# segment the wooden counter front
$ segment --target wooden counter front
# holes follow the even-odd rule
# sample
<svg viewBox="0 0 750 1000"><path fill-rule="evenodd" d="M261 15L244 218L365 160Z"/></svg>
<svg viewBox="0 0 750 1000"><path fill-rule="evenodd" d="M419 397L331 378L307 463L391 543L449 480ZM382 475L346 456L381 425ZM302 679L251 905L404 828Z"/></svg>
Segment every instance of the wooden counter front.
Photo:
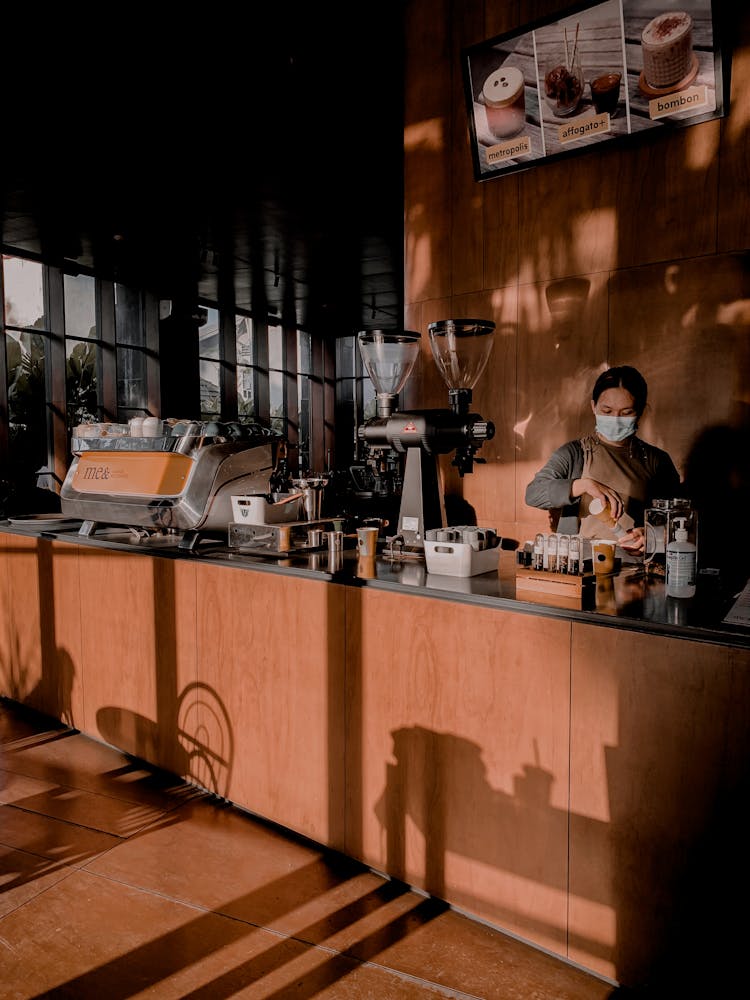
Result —
<svg viewBox="0 0 750 1000"><path fill-rule="evenodd" d="M466 601L403 585L358 586L292 573L158 555L0 532L0 694L40 709L152 763L168 768L258 814L445 899L462 910L616 981L636 986L673 963L727 961L722 949L740 928L728 915L726 887L744 888L747 867L742 811L750 782L750 647L738 645L637 630L538 607L533 614L479 594Z"/></svg>
<svg viewBox="0 0 750 1000"><path fill-rule="evenodd" d="M562 955L566 950L568 757L571 623L448 604L435 600L364 590L347 594L347 853Z"/></svg>

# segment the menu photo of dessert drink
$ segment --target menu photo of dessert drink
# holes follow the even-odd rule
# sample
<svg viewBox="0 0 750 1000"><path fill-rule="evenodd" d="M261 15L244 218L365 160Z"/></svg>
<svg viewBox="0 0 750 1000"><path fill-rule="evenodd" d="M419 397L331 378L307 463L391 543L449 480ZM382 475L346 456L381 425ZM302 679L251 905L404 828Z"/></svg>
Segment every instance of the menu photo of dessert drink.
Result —
<svg viewBox="0 0 750 1000"><path fill-rule="evenodd" d="M500 166L513 166L545 155L539 124L539 111L533 41L531 33L514 37L511 45L500 44L481 47L466 67L471 95L472 126L476 141L476 151L483 171L491 171Z"/></svg>
<svg viewBox="0 0 750 1000"><path fill-rule="evenodd" d="M607 0L535 30L539 89L544 97L542 123L546 156L570 149L629 134L627 77L621 0Z"/></svg>
<svg viewBox="0 0 750 1000"><path fill-rule="evenodd" d="M682 0L678 3L661 0L629 0L625 5L625 26L627 37L632 38L630 57L632 72L630 87L634 113L653 123L669 121L686 123L700 115L702 119L720 110L721 82L716 73L712 8L711 0Z"/></svg>
<svg viewBox="0 0 750 1000"><path fill-rule="evenodd" d="M659 127L685 125L724 115L721 62L714 8L720 0L604 0L567 9L550 18L464 50L463 67L476 180L484 180L501 172L527 168L541 161Z"/></svg>

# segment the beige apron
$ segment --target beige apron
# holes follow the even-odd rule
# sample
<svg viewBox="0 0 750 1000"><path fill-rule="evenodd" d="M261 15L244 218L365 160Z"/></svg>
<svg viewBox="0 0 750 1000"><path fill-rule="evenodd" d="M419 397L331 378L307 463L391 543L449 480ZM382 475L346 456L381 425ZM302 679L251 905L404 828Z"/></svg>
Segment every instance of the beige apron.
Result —
<svg viewBox="0 0 750 1000"><path fill-rule="evenodd" d="M628 513L631 500L640 501L637 505L641 510L647 505L650 476L640 457L641 450L635 444L635 439L631 438L624 446L616 447L607 445L595 436L587 436L581 440L584 454L584 463L582 478L591 478L612 488L619 494ZM587 493L580 497L579 513L581 521L580 534L585 538L600 537L615 538L615 532L587 512L591 498Z"/></svg>

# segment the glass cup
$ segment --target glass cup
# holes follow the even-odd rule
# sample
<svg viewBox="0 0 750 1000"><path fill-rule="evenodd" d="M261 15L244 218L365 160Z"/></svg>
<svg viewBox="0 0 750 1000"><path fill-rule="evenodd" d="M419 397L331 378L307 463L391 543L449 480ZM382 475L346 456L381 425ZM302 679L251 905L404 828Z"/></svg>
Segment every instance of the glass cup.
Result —
<svg viewBox="0 0 750 1000"><path fill-rule="evenodd" d="M591 543L592 555L592 562L594 573L598 575L608 575L614 573L615 563L615 541L610 539L592 539Z"/></svg>
<svg viewBox="0 0 750 1000"><path fill-rule="evenodd" d="M502 67L490 74L483 86L482 96L485 107L489 130L499 140L517 135L526 124L525 89L523 73L517 67Z"/></svg>
<svg viewBox="0 0 750 1000"><path fill-rule="evenodd" d="M599 76L590 82L590 87L593 103L598 114L607 113L612 117L615 113L619 102L620 88L622 76L620 72L610 72Z"/></svg>
<svg viewBox="0 0 750 1000"><path fill-rule="evenodd" d="M548 106L556 117L566 117L576 112L583 96L584 86L583 73L579 57L567 58L563 52L548 61L544 79L544 94Z"/></svg>
<svg viewBox="0 0 750 1000"><path fill-rule="evenodd" d="M652 501L652 506L646 509L644 515L644 567L646 572L664 578L666 574L665 566L666 560L666 538L670 501L661 499Z"/></svg>

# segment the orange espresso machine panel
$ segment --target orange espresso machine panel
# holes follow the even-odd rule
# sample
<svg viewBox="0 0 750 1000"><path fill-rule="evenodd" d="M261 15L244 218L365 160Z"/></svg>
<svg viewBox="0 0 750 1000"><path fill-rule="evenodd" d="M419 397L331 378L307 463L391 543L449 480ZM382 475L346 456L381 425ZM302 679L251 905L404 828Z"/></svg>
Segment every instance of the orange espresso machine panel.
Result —
<svg viewBox="0 0 750 1000"><path fill-rule="evenodd" d="M115 494L144 497L177 497L184 491L196 463L187 455L162 452L87 451L80 455L71 479L73 488L81 494Z"/></svg>

